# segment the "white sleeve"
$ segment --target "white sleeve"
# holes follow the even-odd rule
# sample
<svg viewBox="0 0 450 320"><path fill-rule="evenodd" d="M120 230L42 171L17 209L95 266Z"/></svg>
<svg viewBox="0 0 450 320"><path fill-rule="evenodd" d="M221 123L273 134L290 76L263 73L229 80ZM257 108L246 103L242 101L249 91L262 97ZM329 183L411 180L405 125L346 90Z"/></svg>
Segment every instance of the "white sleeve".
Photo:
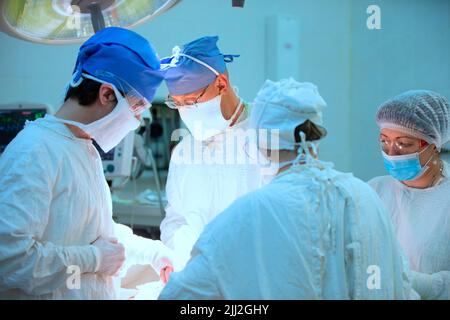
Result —
<svg viewBox="0 0 450 320"><path fill-rule="evenodd" d="M169 205L166 209L166 215L160 226L161 232L161 241L173 250L176 255L174 267L176 271L182 269L190 258L192 248L200 235L201 230L187 219L183 215L176 211Z"/></svg>
<svg viewBox="0 0 450 320"><path fill-rule="evenodd" d="M413 285L414 289L418 292L422 299L427 300L450 300L450 271L443 271L431 274L429 274L412 271Z"/></svg>
<svg viewBox="0 0 450 320"><path fill-rule="evenodd" d="M54 163L42 156L43 152L38 153L21 150L23 152L13 152L9 151L0 158L0 290L20 289L28 294L35 295L47 294L64 285L70 274L67 273L67 267L73 265L79 266L81 273L95 272L99 266L98 252L92 245L76 246L60 246L41 240L46 230L49 217L49 210L53 196L52 192L55 180L52 176Z"/></svg>
<svg viewBox="0 0 450 320"><path fill-rule="evenodd" d="M403 249L401 249L400 244L396 241L395 241L401 258L402 268L403 287L405 299L408 300L420 300L421 298L419 294L415 289L413 286L413 275L411 270L410 269L409 262L404 253Z"/></svg>
<svg viewBox="0 0 450 320"><path fill-rule="evenodd" d="M132 229L124 225L115 223L114 226L115 230L115 234L118 239L118 241L124 245L126 258L125 262L124 271L125 271L130 267L137 264L144 265L151 265L158 274L158 276L161 269L169 265L173 266L173 255L171 250L164 245L161 241L149 239L133 234Z"/></svg>
<svg viewBox="0 0 450 320"><path fill-rule="evenodd" d="M204 209L208 205L198 198L198 193L205 192L195 188L195 181L191 181L194 177L201 180L204 178L191 173L188 166L180 165L171 160L166 188L166 193L168 201L165 217L160 226L162 242L174 251L176 258L174 267L176 271L182 269L189 259L194 245L201 233L205 224L204 219L205 214ZM202 197L207 197L202 193Z"/></svg>

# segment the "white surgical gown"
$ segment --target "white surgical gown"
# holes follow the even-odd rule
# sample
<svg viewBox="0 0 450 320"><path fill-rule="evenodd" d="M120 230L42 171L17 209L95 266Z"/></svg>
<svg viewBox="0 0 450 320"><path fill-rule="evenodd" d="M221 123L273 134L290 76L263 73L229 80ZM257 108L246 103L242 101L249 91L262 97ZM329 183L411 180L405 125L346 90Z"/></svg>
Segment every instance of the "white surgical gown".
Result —
<svg viewBox="0 0 450 320"><path fill-rule="evenodd" d="M139 264L150 264L158 271L167 261L166 249L161 243L133 235L131 229L123 225L115 224L112 218L112 207L111 196L103 172L100 156L90 140L76 138L66 126L56 120L53 116L48 115L44 118L29 123L9 145L0 159L0 299L110 299L119 298L120 278L103 276L94 273L99 262L98 250L89 244L100 236L117 238L125 247L126 265ZM78 266L81 273L79 290L70 276L75 275L74 269L66 268L72 265Z"/></svg>
<svg viewBox="0 0 450 320"><path fill-rule="evenodd" d="M181 270L190 257L192 248L206 224L231 204L235 199L260 186L260 173L258 165L249 158L246 146L250 143L246 136L246 130L248 126L248 120L243 120L224 133L214 136L210 141L193 146L194 140L189 136L181 141L174 150L171 159L166 189L168 204L165 217L161 224L161 239L169 248L173 249L176 256L175 270Z"/></svg>
<svg viewBox="0 0 450 320"><path fill-rule="evenodd" d="M425 189L409 188L390 176L384 176L375 178L368 183L376 190L389 212L399 241L410 263L411 270L418 272L418 286L416 290L423 299L450 299L449 291L450 285L450 173L449 164L444 162L444 179L436 186Z"/></svg>
<svg viewBox="0 0 450 320"><path fill-rule="evenodd" d="M332 165L318 161L313 165L293 167L277 176L271 183L238 199L206 227L193 249L192 257L183 271L174 273L159 298L164 299L401 299L415 297L410 290L407 266L403 261L389 217L376 193L366 184L350 174L342 174L332 169ZM323 166L324 170L319 170L319 166Z"/></svg>

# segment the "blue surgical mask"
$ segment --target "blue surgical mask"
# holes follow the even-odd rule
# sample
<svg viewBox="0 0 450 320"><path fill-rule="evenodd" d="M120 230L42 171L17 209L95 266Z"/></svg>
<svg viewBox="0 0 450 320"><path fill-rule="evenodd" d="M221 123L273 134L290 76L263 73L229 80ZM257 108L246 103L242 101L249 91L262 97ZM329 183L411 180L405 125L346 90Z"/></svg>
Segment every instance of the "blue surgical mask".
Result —
<svg viewBox="0 0 450 320"><path fill-rule="evenodd" d="M403 181L414 180L422 176L428 169L428 164L432 158L432 154L428 160L423 167L420 163L420 154L428 148L426 148L419 153L414 153L405 155L391 156L387 155L383 150L382 153L384 160L384 164L387 170L391 176L398 180Z"/></svg>

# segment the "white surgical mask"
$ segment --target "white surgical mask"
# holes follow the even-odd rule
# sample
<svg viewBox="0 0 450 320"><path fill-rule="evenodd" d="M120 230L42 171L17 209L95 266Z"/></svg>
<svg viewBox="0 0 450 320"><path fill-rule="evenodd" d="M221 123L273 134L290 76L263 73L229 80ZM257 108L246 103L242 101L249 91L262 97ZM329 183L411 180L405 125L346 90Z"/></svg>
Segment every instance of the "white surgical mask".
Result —
<svg viewBox="0 0 450 320"><path fill-rule="evenodd" d="M108 152L119 144L122 139L131 131L135 130L140 126L140 121L135 116L126 100L113 85L111 85L115 93L118 103L111 112L105 116L95 121L88 124L83 124L78 122L62 119L57 119L61 122L77 126L92 137L106 154Z"/></svg>
<svg viewBox="0 0 450 320"><path fill-rule="evenodd" d="M241 100L234 113L229 120L224 119L221 110L221 95L218 96L206 102L198 103L194 106L180 106L179 109L180 116L191 133L196 140L204 141L212 137L225 131L237 114L242 104Z"/></svg>

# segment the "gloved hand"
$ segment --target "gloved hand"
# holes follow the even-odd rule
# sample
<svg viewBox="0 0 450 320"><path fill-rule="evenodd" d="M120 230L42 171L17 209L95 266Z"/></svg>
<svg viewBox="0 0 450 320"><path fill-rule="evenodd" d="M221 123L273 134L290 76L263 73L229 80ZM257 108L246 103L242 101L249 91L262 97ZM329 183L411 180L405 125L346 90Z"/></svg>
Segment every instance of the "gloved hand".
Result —
<svg viewBox="0 0 450 320"><path fill-rule="evenodd" d="M168 282L170 275L173 271L174 270L172 266L168 266L162 269L161 269L160 273L160 277L161 281L165 284Z"/></svg>
<svg viewBox="0 0 450 320"><path fill-rule="evenodd" d="M154 252L154 256L152 265L157 272L162 276L164 270L164 274L169 273L173 271L174 259L174 254L172 250L166 246L159 240L153 241L154 245L152 249Z"/></svg>
<svg viewBox="0 0 450 320"><path fill-rule="evenodd" d="M432 293L432 288L433 280L432 275L418 272L414 271L411 271L411 275L412 285L413 289L419 294L422 300L427 299L429 298Z"/></svg>
<svg viewBox="0 0 450 320"><path fill-rule="evenodd" d="M91 244L99 250L100 256L100 260L99 267L96 272L99 273L110 276L113 276L118 273L119 270L122 266L125 260L125 250L122 244L118 243L118 240L114 238L108 238L100 237Z"/></svg>

